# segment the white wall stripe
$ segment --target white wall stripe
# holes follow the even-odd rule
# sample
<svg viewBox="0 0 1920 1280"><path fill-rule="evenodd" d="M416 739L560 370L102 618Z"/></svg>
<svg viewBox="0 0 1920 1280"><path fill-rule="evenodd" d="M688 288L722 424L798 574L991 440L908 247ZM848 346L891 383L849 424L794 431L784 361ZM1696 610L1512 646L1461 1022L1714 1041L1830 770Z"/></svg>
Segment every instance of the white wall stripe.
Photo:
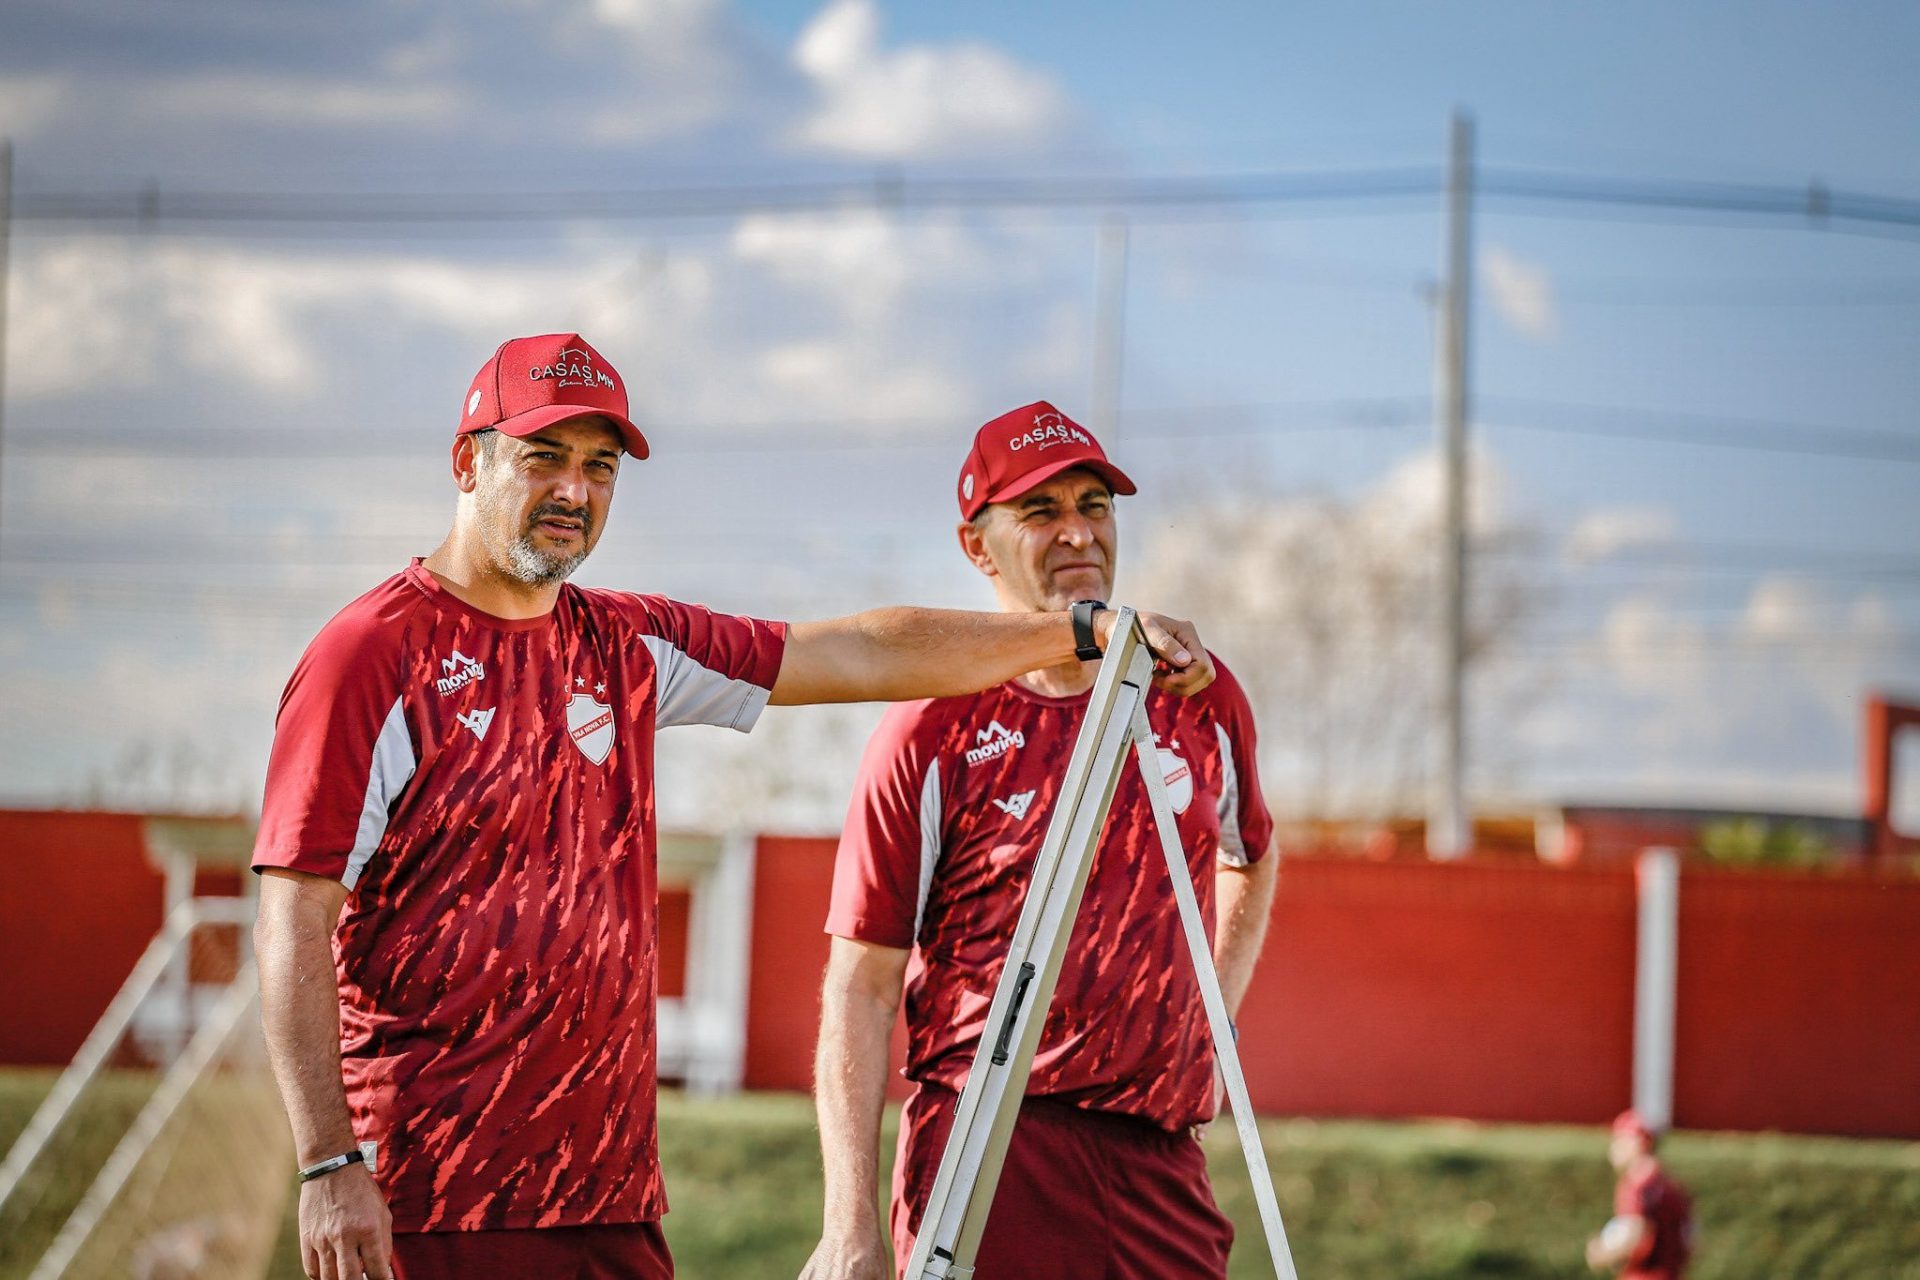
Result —
<svg viewBox="0 0 1920 1280"><path fill-rule="evenodd" d="M354 887L377 848L387 828L392 804L411 778L417 766L404 713L403 697L397 697L384 721L374 744L360 818L343 883L349 890Z"/></svg>
<svg viewBox="0 0 1920 1280"><path fill-rule="evenodd" d="M1632 1104L1653 1131L1664 1132L1672 1123L1677 995L1677 951L1679 880L1679 856L1670 847L1645 849L1636 862L1637 922L1632 1085Z"/></svg>

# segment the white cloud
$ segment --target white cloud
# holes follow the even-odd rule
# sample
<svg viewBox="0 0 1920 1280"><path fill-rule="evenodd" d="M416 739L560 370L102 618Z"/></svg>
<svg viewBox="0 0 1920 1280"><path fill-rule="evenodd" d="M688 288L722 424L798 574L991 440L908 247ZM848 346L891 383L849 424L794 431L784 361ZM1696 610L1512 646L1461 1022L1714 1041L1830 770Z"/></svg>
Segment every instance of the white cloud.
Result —
<svg viewBox="0 0 1920 1280"><path fill-rule="evenodd" d="M1058 135L1069 114L1066 96L1052 76L1025 67L990 46L978 42L882 49L880 12L873 0L830 0L801 33L793 49L794 65L811 80L819 95L819 106L795 127L792 137L804 146L839 153L882 158L1028 149Z"/></svg>
<svg viewBox="0 0 1920 1280"><path fill-rule="evenodd" d="M1821 622L1820 604L1804 579L1789 577L1764 578L1753 587L1736 627L1738 634L1759 641L1814 639Z"/></svg>
<svg viewBox="0 0 1920 1280"><path fill-rule="evenodd" d="M87 237L34 244L17 259L13 325L8 335L13 391L26 400L114 386L130 389L165 380L170 364L233 386L278 392L310 392L318 387L337 333L327 321L361 327L410 321L473 337L477 343L552 307L556 270L542 263L479 268L428 257L380 254L314 257L200 241L148 242ZM589 277L612 269L604 259L599 266L573 267L573 273Z"/></svg>
<svg viewBox="0 0 1920 1280"><path fill-rule="evenodd" d="M1677 520L1672 510L1647 507L1615 507L1594 510L1583 515L1566 537L1565 553L1576 565L1603 561L1633 550L1672 544L1678 532Z"/></svg>
<svg viewBox="0 0 1920 1280"><path fill-rule="evenodd" d="M1707 629L1701 622L1672 611L1660 598L1638 594L1615 603L1608 611L1600 633L1604 655L1621 688L1632 694L1669 693L1694 686L1709 658Z"/></svg>
<svg viewBox="0 0 1920 1280"><path fill-rule="evenodd" d="M882 429L887 419L925 417L952 412L954 406L969 400L964 381L954 372L930 361L910 361L857 344L831 340L798 341L774 347L761 354L755 366L766 391L792 416L803 418L825 417L849 403L861 406L860 417L847 425L849 431L858 430L862 419Z"/></svg>
<svg viewBox="0 0 1920 1280"><path fill-rule="evenodd" d="M34 136L71 96L71 86L66 78L50 73L35 73L0 77L0 136L18 138Z"/></svg>
<svg viewBox="0 0 1920 1280"><path fill-rule="evenodd" d="M465 92L445 84L421 83L385 84L277 74L231 73L220 75L201 75L151 86L142 96L150 110L190 122L246 119L253 122L280 125L300 123L339 126L389 125L402 120L412 124L441 124L464 117L473 107Z"/></svg>
<svg viewBox="0 0 1920 1280"><path fill-rule="evenodd" d="M1857 801L1852 752L1862 691L1900 675L1906 636L1883 598L1869 592L1844 601L1805 578L1765 577L1752 586L1736 616L1716 618L1687 598L1641 594L1614 603L1600 632L1604 669L1590 677L1576 667L1569 697L1590 738L1580 785L1592 795L1595 776L1612 779L1600 789L1621 798L1665 799L1844 809Z"/></svg>
<svg viewBox="0 0 1920 1280"><path fill-rule="evenodd" d="M1499 245L1489 244L1480 249L1479 264L1481 276L1496 312L1507 324L1524 337L1538 341L1550 340L1558 334L1558 321L1551 275L1543 265L1526 261Z"/></svg>
<svg viewBox="0 0 1920 1280"><path fill-rule="evenodd" d="M1430 541L1442 510L1445 470L1439 450L1431 449L1405 458L1368 490L1364 503L1368 518L1381 530L1406 541ZM1471 533L1487 534L1504 524L1506 484L1504 469L1489 451L1478 445L1469 444L1467 462L1467 522Z"/></svg>

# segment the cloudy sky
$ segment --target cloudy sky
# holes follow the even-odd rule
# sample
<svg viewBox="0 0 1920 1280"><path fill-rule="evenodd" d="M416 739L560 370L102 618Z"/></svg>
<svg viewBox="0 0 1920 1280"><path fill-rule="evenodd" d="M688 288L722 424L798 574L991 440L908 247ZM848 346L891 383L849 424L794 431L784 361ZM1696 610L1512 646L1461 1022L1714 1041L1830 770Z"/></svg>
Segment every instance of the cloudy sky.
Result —
<svg viewBox="0 0 1920 1280"><path fill-rule="evenodd" d="M1433 195L1254 200L1250 195L1438 171L1449 110L1470 107L1486 172L1782 191L1808 187L1920 201L1920 16L1906 5L1689 4L906 5L645 0L11 0L0 12L0 129L15 145L0 505L0 800L251 804L280 686L304 642L338 605L436 543L450 516L445 444L470 373L506 335L579 329L626 374L657 455L624 475L614 523L582 578L773 616L819 616L892 600L985 605L990 597L952 547L951 480L974 425L1038 397L1090 412L1099 243L1126 228L1125 356L1114 451L1144 484L1124 512L1124 564L1230 634L1238 600L1265 599L1259 529L1332 504L1385 547L1431 506L1431 294L1442 237ZM1501 802L1562 798L1739 800L1857 809L1859 699L1872 687L1920 693L1920 243L1913 227L1523 200L1490 192L1478 207L1474 345L1476 521L1492 548L1486 573L1529 601L1499 658L1530 695L1480 722L1481 793ZM782 824L830 824L867 719L793 714L750 743L687 733L663 786L668 814L699 822L744 786ZM1268 709L1277 790L1286 790L1291 726ZM1148 199L1205 186L1230 200Z"/></svg>

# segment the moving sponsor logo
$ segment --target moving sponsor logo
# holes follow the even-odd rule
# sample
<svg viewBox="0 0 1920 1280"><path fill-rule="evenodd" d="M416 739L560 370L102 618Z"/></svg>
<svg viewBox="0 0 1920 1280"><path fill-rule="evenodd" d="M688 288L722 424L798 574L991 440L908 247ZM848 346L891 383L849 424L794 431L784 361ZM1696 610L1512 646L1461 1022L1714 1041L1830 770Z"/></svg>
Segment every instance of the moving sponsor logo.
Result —
<svg viewBox="0 0 1920 1280"><path fill-rule="evenodd" d="M1023 730L1010 730L993 719L987 728L977 731L976 737L979 745L965 752L965 758L970 767L996 758L1027 744Z"/></svg>
<svg viewBox="0 0 1920 1280"><path fill-rule="evenodd" d="M440 659L444 675L435 682L436 691L442 695L453 693L471 683L484 679L486 674L484 666L479 660L467 657L455 649L450 658Z"/></svg>

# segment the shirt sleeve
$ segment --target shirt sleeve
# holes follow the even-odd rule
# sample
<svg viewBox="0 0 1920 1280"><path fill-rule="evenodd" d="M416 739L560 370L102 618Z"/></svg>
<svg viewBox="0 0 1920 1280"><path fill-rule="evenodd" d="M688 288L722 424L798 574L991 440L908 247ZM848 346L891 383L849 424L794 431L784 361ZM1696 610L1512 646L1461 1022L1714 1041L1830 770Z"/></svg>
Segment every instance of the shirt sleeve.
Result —
<svg viewBox="0 0 1920 1280"><path fill-rule="evenodd" d="M899 704L888 710L863 756L837 852L826 933L906 950L913 947L941 844L943 802L938 761L916 732L927 702Z"/></svg>
<svg viewBox="0 0 1920 1280"><path fill-rule="evenodd" d="M416 771L417 746L406 716L401 664L393 620L351 611L335 618L311 643L288 682L279 706L253 862L254 870L279 866L328 877L352 887L385 835L392 806Z"/></svg>
<svg viewBox="0 0 1920 1280"><path fill-rule="evenodd" d="M700 724L732 728L744 732L751 729L766 706L782 662L787 634L786 624L717 613L702 606L684 604L658 597L627 597L638 602L644 617L644 641L654 661L657 675L657 727Z"/></svg>
<svg viewBox="0 0 1920 1280"><path fill-rule="evenodd" d="M1274 825L1260 785L1257 760L1257 734L1250 705L1241 685L1217 655L1213 656L1217 677L1210 691L1216 699L1216 729L1222 740L1223 777L1219 801L1220 832L1219 863L1243 868L1266 857Z"/></svg>

